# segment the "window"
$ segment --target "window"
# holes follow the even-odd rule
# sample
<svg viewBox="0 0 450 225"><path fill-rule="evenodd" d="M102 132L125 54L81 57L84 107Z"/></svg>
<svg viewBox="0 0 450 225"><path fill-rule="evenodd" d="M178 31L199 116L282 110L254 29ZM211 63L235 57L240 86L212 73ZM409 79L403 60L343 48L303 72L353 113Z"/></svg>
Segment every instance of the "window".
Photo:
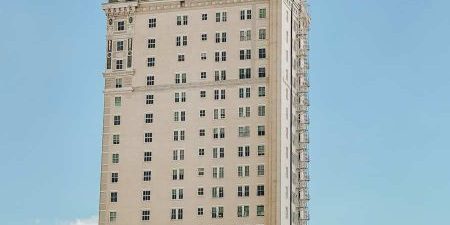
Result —
<svg viewBox="0 0 450 225"><path fill-rule="evenodd" d="M177 16L177 25L179 26L184 25L188 25L188 16L186 15L182 15L184 16Z"/></svg>
<svg viewBox="0 0 450 225"><path fill-rule="evenodd" d="M212 190L212 198L223 198L224 196L224 187L213 187Z"/></svg>
<svg viewBox="0 0 450 225"><path fill-rule="evenodd" d="M125 22L123 21L118 21L117 24L117 31L124 31L125 29Z"/></svg>
<svg viewBox="0 0 450 225"><path fill-rule="evenodd" d="M155 58L154 57L151 57L147 58L147 66L150 67L154 67L155 65Z"/></svg>
<svg viewBox="0 0 450 225"><path fill-rule="evenodd" d="M252 38L251 39L252 35L251 35L252 33L250 29L246 29L248 30L241 30L240 33L240 41L250 41Z"/></svg>
<svg viewBox="0 0 450 225"><path fill-rule="evenodd" d="M227 20L227 12L217 12L216 15L216 22L226 22Z"/></svg>
<svg viewBox="0 0 450 225"><path fill-rule="evenodd" d="M120 144L120 135L118 134L114 134L113 137L113 145L117 145Z"/></svg>
<svg viewBox="0 0 450 225"><path fill-rule="evenodd" d="M265 168L264 165L258 165L257 168L257 175L260 176L264 176L265 172Z"/></svg>
<svg viewBox="0 0 450 225"><path fill-rule="evenodd" d="M111 172L111 182L113 183L117 183L119 179L119 174L117 172L113 172L112 174Z"/></svg>
<svg viewBox="0 0 450 225"><path fill-rule="evenodd" d="M151 86L155 84L155 77L152 75L150 75L145 78L147 78L146 80L147 86Z"/></svg>
<svg viewBox="0 0 450 225"><path fill-rule="evenodd" d="M186 112L184 111L178 111L174 112L174 120L175 122L184 121L186 120Z"/></svg>
<svg viewBox="0 0 450 225"><path fill-rule="evenodd" d="M153 113L149 113L145 114L145 123L149 124L147 123L153 123Z"/></svg>
<svg viewBox="0 0 450 225"><path fill-rule="evenodd" d="M213 138L216 139L221 139L225 138L225 128L213 128Z"/></svg>
<svg viewBox="0 0 450 225"><path fill-rule="evenodd" d="M204 90L200 91L200 96L201 98L205 98L206 96L206 91L202 91Z"/></svg>
<svg viewBox="0 0 450 225"><path fill-rule="evenodd" d="M249 197L250 187L247 185L243 185L245 186L238 186L238 197Z"/></svg>
<svg viewBox="0 0 450 225"><path fill-rule="evenodd" d="M239 98L250 98L251 94L250 91L250 87L245 87L247 88L239 88Z"/></svg>
<svg viewBox="0 0 450 225"><path fill-rule="evenodd" d="M117 219L117 212L110 212L109 221L111 222L115 222Z"/></svg>
<svg viewBox="0 0 450 225"><path fill-rule="evenodd" d="M246 9L248 10L241 10L240 13L240 19L243 20L248 20L252 19L252 10L250 9Z"/></svg>
<svg viewBox="0 0 450 225"><path fill-rule="evenodd" d="M214 120L221 119L225 119L226 115L225 114L225 109L223 108L219 109L214 109Z"/></svg>
<svg viewBox="0 0 450 225"><path fill-rule="evenodd" d="M176 46L187 46L187 42L188 40L187 36L177 36L176 39Z"/></svg>
<svg viewBox="0 0 450 225"><path fill-rule="evenodd" d="M257 205L257 216L264 216L264 205Z"/></svg>
<svg viewBox="0 0 450 225"><path fill-rule="evenodd" d="M185 60L185 55L183 54L178 54L177 57L177 61L180 62L184 62Z"/></svg>
<svg viewBox="0 0 450 225"><path fill-rule="evenodd" d="M250 176L250 166L238 166L238 177L246 177Z"/></svg>
<svg viewBox="0 0 450 225"><path fill-rule="evenodd" d="M238 149L238 157L249 157L250 155L250 146L239 146Z"/></svg>
<svg viewBox="0 0 450 225"><path fill-rule="evenodd" d="M202 216L204 213L204 209L202 208L197 208L197 214L198 216Z"/></svg>
<svg viewBox="0 0 450 225"><path fill-rule="evenodd" d="M202 52L201 55L201 60L206 60L207 58L207 53L206 52Z"/></svg>
<svg viewBox="0 0 450 225"><path fill-rule="evenodd" d="M143 176L143 180L146 181L150 181L151 179L151 171L144 171Z"/></svg>
<svg viewBox="0 0 450 225"><path fill-rule="evenodd" d="M116 124L116 126L121 124L121 119L120 115L115 115L114 117L114 121L113 122L115 126Z"/></svg>
<svg viewBox="0 0 450 225"><path fill-rule="evenodd" d="M199 187L198 189L197 187L197 195L199 196L203 196L204 194L204 188L203 187Z"/></svg>
<svg viewBox="0 0 450 225"><path fill-rule="evenodd" d="M121 101L122 103L121 98L120 96L116 96L114 99L114 103L115 107L120 107L121 105Z"/></svg>
<svg viewBox="0 0 450 225"><path fill-rule="evenodd" d="M111 192L110 195L110 202L117 202L118 200L118 193L116 192Z"/></svg>
<svg viewBox="0 0 450 225"><path fill-rule="evenodd" d="M152 38L148 39L148 48L156 48L156 40L157 39Z"/></svg>
<svg viewBox="0 0 450 225"><path fill-rule="evenodd" d="M186 92L176 92L175 95L175 101L176 103L181 102L186 102Z"/></svg>
<svg viewBox="0 0 450 225"><path fill-rule="evenodd" d="M264 97L265 95L265 87L258 87L258 96L260 97Z"/></svg>
<svg viewBox="0 0 450 225"><path fill-rule="evenodd" d="M147 94L146 97L146 103L147 105L155 103L154 102L154 95L150 94Z"/></svg>
<svg viewBox="0 0 450 225"><path fill-rule="evenodd" d="M223 99L221 100L225 99L225 89L220 89L222 90L214 90L214 99L216 100Z"/></svg>
<svg viewBox="0 0 450 225"><path fill-rule="evenodd" d="M266 18L266 12L267 14L266 10L267 12L266 8L263 8L259 9L259 18L263 19Z"/></svg>
<svg viewBox="0 0 450 225"><path fill-rule="evenodd" d="M149 28L156 28L156 18L150 18L149 21Z"/></svg>
<svg viewBox="0 0 450 225"><path fill-rule="evenodd" d="M205 169L203 168L197 168L197 175L200 176L204 176L205 174Z"/></svg>
<svg viewBox="0 0 450 225"><path fill-rule="evenodd" d="M257 196L264 196L264 188L265 190L264 185L258 185L257 188Z"/></svg>
<svg viewBox="0 0 450 225"><path fill-rule="evenodd" d="M172 172L172 179L175 180L184 180L184 169L173 169Z"/></svg>
<svg viewBox="0 0 450 225"><path fill-rule="evenodd" d="M238 133L239 135L237 136L242 137L249 137L250 135L250 127L248 126L239 126L238 129Z"/></svg>
<svg viewBox="0 0 450 225"><path fill-rule="evenodd" d="M224 178L224 167L213 167L213 178L219 179Z"/></svg>
<svg viewBox="0 0 450 225"><path fill-rule="evenodd" d="M175 209L171 209L171 220L182 220L183 218L183 209L181 208L176 209L175 207Z"/></svg>
<svg viewBox="0 0 450 225"><path fill-rule="evenodd" d="M124 49L124 42L122 41L117 41L116 44L116 50L119 51L123 51Z"/></svg>
<svg viewBox="0 0 450 225"><path fill-rule="evenodd" d="M265 126L258 126L258 136L264 136L265 134Z"/></svg>
<svg viewBox="0 0 450 225"><path fill-rule="evenodd" d="M251 77L251 68L240 68L239 71L239 79L250 79Z"/></svg>
<svg viewBox="0 0 450 225"><path fill-rule="evenodd" d="M258 105L258 116L265 116L265 106L264 105L260 105L259 107Z"/></svg>
<svg viewBox="0 0 450 225"><path fill-rule="evenodd" d="M119 70L123 69L123 60L116 60L116 69Z"/></svg>
<svg viewBox="0 0 450 225"><path fill-rule="evenodd" d="M261 59L265 59L266 57L266 49L264 48L260 48L259 50L258 48L259 54L259 58Z"/></svg>
<svg viewBox="0 0 450 225"><path fill-rule="evenodd" d="M112 155L112 163L115 164L119 163L119 154L117 153L113 154Z"/></svg>
<svg viewBox="0 0 450 225"><path fill-rule="evenodd" d="M198 155L200 156L204 156L205 154L205 149L204 148L200 148L199 150L198 148Z"/></svg>
<svg viewBox="0 0 450 225"><path fill-rule="evenodd" d="M226 80L226 70L220 70L222 71L216 70L215 73L215 81L221 81Z"/></svg>
<svg viewBox="0 0 450 225"><path fill-rule="evenodd" d="M205 132L206 134L205 129L200 129L199 132L199 136L201 137L205 136Z"/></svg>
<svg viewBox="0 0 450 225"><path fill-rule="evenodd" d="M143 221L147 221L150 220L150 211L148 210L143 210L142 213L142 219Z"/></svg>
<svg viewBox="0 0 450 225"><path fill-rule="evenodd" d="M187 82L187 77L186 73L179 73L175 74L175 82L176 84L185 83Z"/></svg>
<svg viewBox="0 0 450 225"><path fill-rule="evenodd" d="M265 146L263 145L259 145L257 148L258 156L264 156L265 154Z"/></svg>
<svg viewBox="0 0 450 225"><path fill-rule="evenodd" d="M202 21L206 21L208 18L208 14L205 14L205 13L201 15Z"/></svg>
<svg viewBox="0 0 450 225"><path fill-rule="evenodd" d="M213 206L211 210L212 216L212 218L223 218L224 214L224 207L222 206Z"/></svg>
<svg viewBox="0 0 450 225"><path fill-rule="evenodd" d="M145 133L144 138L144 142L147 143L151 143L152 141L152 133Z"/></svg>
<svg viewBox="0 0 450 225"><path fill-rule="evenodd" d="M224 147L214 147L213 150L213 158L224 158L224 151L225 151Z"/></svg>
<svg viewBox="0 0 450 225"><path fill-rule="evenodd" d="M223 43L227 42L227 33L225 32L216 32L216 43Z"/></svg>
<svg viewBox="0 0 450 225"><path fill-rule="evenodd" d="M180 161L184 160L185 154L183 149L176 149L178 150L173 150L173 155L172 159L175 161L181 160Z"/></svg>
<svg viewBox="0 0 450 225"><path fill-rule="evenodd" d="M247 205L240 205L242 206L238 206L237 209L237 216L240 217L248 217L249 215L249 206Z"/></svg>
<svg viewBox="0 0 450 225"><path fill-rule="evenodd" d="M179 188L177 189L172 189L172 200L180 200L184 198L184 193L183 189Z"/></svg>
<svg viewBox="0 0 450 225"><path fill-rule="evenodd" d="M240 60L247 60L251 59L251 50L249 49L244 49L242 50L241 48L240 53Z"/></svg>
<svg viewBox="0 0 450 225"><path fill-rule="evenodd" d="M144 152L144 162L148 162L152 161L152 152Z"/></svg>
<svg viewBox="0 0 450 225"><path fill-rule="evenodd" d="M266 68L265 67L261 67L259 68L258 69L258 77L262 78L266 77Z"/></svg>
<svg viewBox="0 0 450 225"><path fill-rule="evenodd" d="M218 62L223 61L221 62L226 61L227 57L227 55L226 51L216 51L215 54L215 61Z"/></svg>
<svg viewBox="0 0 450 225"><path fill-rule="evenodd" d="M260 29L259 30L259 39L261 40L265 40L266 38L266 29L264 28Z"/></svg>
<svg viewBox="0 0 450 225"><path fill-rule="evenodd" d="M115 88L122 88L122 78L116 78L115 81Z"/></svg>
<svg viewBox="0 0 450 225"><path fill-rule="evenodd" d="M206 79L207 77L207 73L205 72L201 72L200 75L201 80L202 79Z"/></svg>
<svg viewBox="0 0 450 225"><path fill-rule="evenodd" d="M202 33L201 35L201 39L202 41L206 41L207 39L207 34L206 33Z"/></svg>
<svg viewBox="0 0 450 225"><path fill-rule="evenodd" d="M176 141L184 141L185 139L185 131L183 130L175 130L173 133L173 140Z"/></svg>
<svg viewBox="0 0 450 225"><path fill-rule="evenodd" d="M206 110L200 110L200 117L205 117L206 115Z"/></svg>
<svg viewBox="0 0 450 225"><path fill-rule="evenodd" d="M150 201L151 197L151 191L149 190L144 190L142 194L143 201Z"/></svg>
<svg viewBox="0 0 450 225"><path fill-rule="evenodd" d="M251 114L250 107L239 107L239 117L241 118L250 117Z"/></svg>

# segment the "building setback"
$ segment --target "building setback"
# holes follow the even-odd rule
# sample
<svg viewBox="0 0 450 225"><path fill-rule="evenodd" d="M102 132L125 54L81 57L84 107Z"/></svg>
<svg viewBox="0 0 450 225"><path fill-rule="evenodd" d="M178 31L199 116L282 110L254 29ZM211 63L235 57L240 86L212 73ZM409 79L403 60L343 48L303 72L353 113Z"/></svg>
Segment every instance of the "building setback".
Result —
<svg viewBox="0 0 450 225"><path fill-rule="evenodd" d="M308 132L308 33L310 21L305 0L127 0L111 0L103 5L107 20L107 34L104 100L104 117L99 218L99 225L136 225L141 224L226 225L306 225L309 219L308 208L308 183L309 179Z"/></svg>

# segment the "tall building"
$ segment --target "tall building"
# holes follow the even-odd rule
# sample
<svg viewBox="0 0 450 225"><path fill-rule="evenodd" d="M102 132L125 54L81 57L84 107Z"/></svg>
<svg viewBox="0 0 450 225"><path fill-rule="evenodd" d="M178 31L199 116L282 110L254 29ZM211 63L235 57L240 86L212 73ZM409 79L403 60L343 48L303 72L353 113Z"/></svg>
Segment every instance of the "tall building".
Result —
<svg viewBox="0 0 450 225"><path fill-rule="evenodd" d="M308 162L308 39L309 19L306 2L302 0L111 0L103 5L107 20L104 113L99 224L136 225L146 224L219 225L223 224L242 225L306 225L308 220Z"/></svg>

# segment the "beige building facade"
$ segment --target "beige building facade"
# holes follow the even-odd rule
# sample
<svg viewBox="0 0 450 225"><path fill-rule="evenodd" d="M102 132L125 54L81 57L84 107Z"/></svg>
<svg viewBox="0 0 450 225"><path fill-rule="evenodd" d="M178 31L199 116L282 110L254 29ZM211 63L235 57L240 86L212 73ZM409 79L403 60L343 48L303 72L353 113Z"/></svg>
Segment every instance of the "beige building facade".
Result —
<svg viewBox="0 0 450 225"><path fill-rule="evenodd" d="M99 218L99 225L177 224L188 225L272 225L307 224L308 218L308 183L309 179L308 132L308 32L310 23L305 0L143 0L137 1L111 0L103 5L107 20L104 108L104 117Z"/></svg>

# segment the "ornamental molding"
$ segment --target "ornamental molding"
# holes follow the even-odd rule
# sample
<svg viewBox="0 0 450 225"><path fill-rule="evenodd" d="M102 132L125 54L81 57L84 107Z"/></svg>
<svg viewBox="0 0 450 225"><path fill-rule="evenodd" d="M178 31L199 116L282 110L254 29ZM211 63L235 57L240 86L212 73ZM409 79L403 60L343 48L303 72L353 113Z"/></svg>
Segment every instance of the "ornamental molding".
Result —
<svg viewBox="0 0 450 225"><path fill-rule="evenodd" d="M127 70L115 71L111 71L105 72L103 73L103 77L106 78L120 76L133 76L135 74L135 70L134 69L132 70Z"/></svg>

